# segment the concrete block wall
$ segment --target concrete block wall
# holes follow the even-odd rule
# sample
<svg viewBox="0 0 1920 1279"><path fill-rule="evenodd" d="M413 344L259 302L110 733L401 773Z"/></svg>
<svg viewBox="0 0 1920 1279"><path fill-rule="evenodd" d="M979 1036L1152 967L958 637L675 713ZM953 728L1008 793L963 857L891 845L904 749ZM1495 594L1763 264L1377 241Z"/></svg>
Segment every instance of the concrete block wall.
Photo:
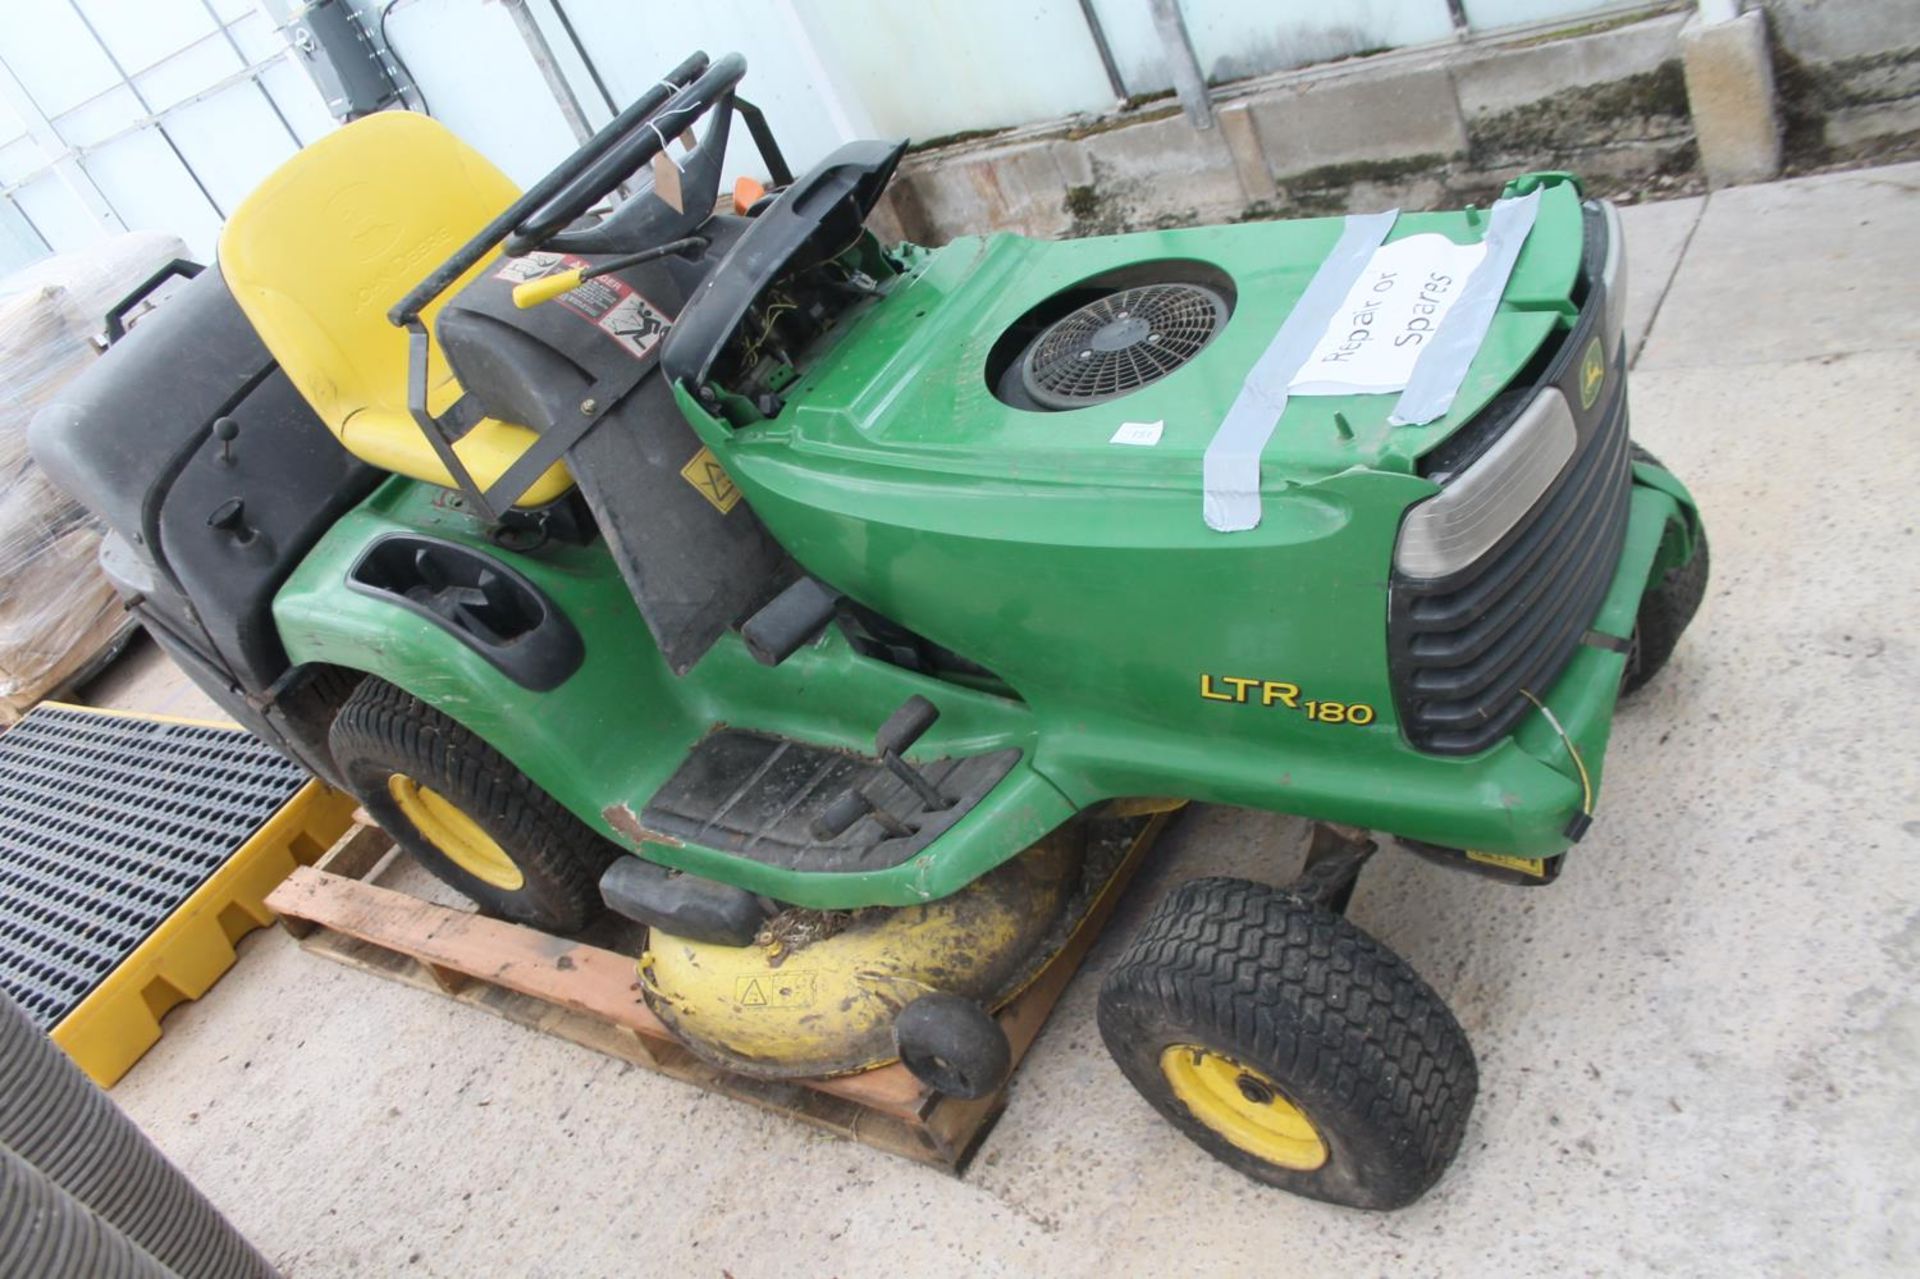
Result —
<svg viewBox="0 0 1920 1279"><path fill-rule="evenodd" d="M1150 226L1335 211L1349 200L1416 203L1489 197L1514 172L1530 167L1576 167L1587 174L1633 176L1668 163L1691 144L1678 68L1678 34L1685 15L1666 14L1565 39L1485 41L1401 51L1247 81L1215 90L1215 128L1195 130L1170 98L1099 119L1076 119L1022 129L910 156L882 214L883 229L932 244L969 232L1008 228L1039 236L1116 232ZM1610 88L1603 121L1582 103L1596 85Z"/></svg>
<svg viewBox="0 0 1920 1279"><path fill-rule="evenodd" d="M1703 180L1683 69L1681 35L1693 8L1687 5L1652 15L1591 24L1567 32L1540 30L1399 51L1254 79L1214 89L1215 128L1196 131L1170 99L1099 117L1028 127L910 157L882 215L882 231L933 244L967 233L1007 228L1046 238L1266 216L1305 216L1398 203L1405 208L1487 201L1513 174L1530 169L1572 168L1602 194L1657 195L1697 189ZM1905 112L1920 113L1920 62L1920 0L1766 0L1782 64L1782 99L1798 90L1808 102L1782 101L1790 157L1815 164L1864 138L1900 133ZM1879 54L1856 53L1864 28L1879 42ZM1827 9L1849 9L1854 22L1835 22Z"/></svg>
<svg viewBox="0 0 1920 1279"><path fill-rule="evenodd" d="M1688 23L1681 36L1682 57L1690 109L1697 136L1701 166L1710 187L1766 181L1779 173L1782 160L1782 143L1766 18L1762 10L1748 10L1729 20L1709 22L1698 16Z"/></svg>
<svg viewBox="0 0 1920 1279"><path fill-rule="evenodd" d="M1762 0L1773 39L1776 87L1788 154L1816 162L1857 152L1872 153L1892 139L1920 134L1920 0Z"/></svg>

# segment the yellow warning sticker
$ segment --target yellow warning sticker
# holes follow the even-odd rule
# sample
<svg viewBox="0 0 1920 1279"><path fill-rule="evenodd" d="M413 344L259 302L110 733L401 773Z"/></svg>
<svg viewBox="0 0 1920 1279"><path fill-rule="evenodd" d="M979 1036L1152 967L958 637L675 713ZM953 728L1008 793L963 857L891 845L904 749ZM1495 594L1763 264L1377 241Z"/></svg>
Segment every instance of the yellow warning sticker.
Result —
<svg viewBox="0 0 1920 1279"><path fill-rule="evenodd" d="M1465 854L1468 859L1477 863L1508 869L1538 878L1545 878L1546 871L1544 859L1528 859L1515 856L1467 850Z"/></svg>
<svg viewBox="0 0 1920 1279"><path fill-rule="evenodd" d="M734 985L734 1003L741 1008L808 1008L814 1003L815 975L810 972L784 972L737 976Z"/></svg>
<svg viewBox="0 0 1920 1279"><path fill-rule="evenodd" d="M740 501L741 493L709 448L703 446L681 470L680 474L712 505L724 516Z"/></svg>

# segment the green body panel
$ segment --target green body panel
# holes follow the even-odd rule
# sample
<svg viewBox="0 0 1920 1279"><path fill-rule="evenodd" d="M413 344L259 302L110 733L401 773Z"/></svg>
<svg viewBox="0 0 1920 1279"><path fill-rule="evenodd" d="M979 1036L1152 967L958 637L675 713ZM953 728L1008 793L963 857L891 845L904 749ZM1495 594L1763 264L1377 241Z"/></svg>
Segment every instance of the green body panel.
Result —
<svg viewBox="0 0 1920 1279"><path fill-rule="evenodd" d="M772 669L750 659L736 633L725 636L686 677L675 678L661 657L604 547L550 549L522 556L488 545L477 522L446 507L438 488L395 477L329 532L275 598L275 619L294 663L324 662L376 675L434 705L493 744L534 781L604 836L637 851L636 814L712 724L725 723L857 750L870 750L874 730L903 700L917 692L937 697L942 718L913 751L915 758L1020 746L1032 758L1033 718L1014 702L920 676L856 654L835 631ZM370 543L394 531L420 531L482 549L525 574L576 624L586 647L581 669L551 692L535 693L516 684L440 627L385 600L345 588L347 573ZM906 904L949 894L1003 859L1002 841L1034 842L1075 811L1059 792L1023 763L982 804L922 856L892 871L828 876L796 874L698 847L647 842L649 858L801 905Z"/></svg>
<svg viewBox="0 0 1920 1279"><path fill-rule="evenodd" d="M586 641L586 664L553 692L526 692L432 624L343 584L367 543L392 529L421 529L485 548L480 529L422 485L395 479L329 533L280 594L275 611L290 656L372 672L432 703L483 736L599 832L648 858L818 908L904 904L952 893L1084 807L1116 795L1176 795L1341 821L1444 845L1531 857L1561 852L1583 791L1565 743L1541 715L1477 757L1435 756L1411 750L1398 726L1387 671L1387 589L1394 542L1406 506L1438 491L1414 461L1514 380L1549 336L1569 324L1582 235L1577 188L1551 185L1501 307L1450 415L1422 428L1388 427L1393 396L1293 399L1264 455L1262 523L1250 532L1219 535L1201 520L1200 457L1242 382L1340 231L1339 219L1160 232L1050 244L1001 235L908 254L908 271L808 364L777 420L733 426L682 394L682 409L776 537L812 575L996 673L1018 701L913 674L856 653L834 629L775 668L757 666L730 632L683 678L669 673L603 548L492 553L524 573L573 619ZM803 875L648 835L634 817L705 732L724 723L865 751L883 718L915 691L930 696L943 713L914 756L1019 746L1023 760L987 800L911 862L889 871ZM1235 278L1239 302L1225 331L1188 367L1116 403L1049 415L1013 409L993 397L983 374L993 336L1051 292L1114 266L1157 257L1206 261ZM1596 627L1624 636L1672 525L1692 528L1691 500L1663 470L1640 468L1624 553ZM1546 697L1597 784L1623 658L1583 647ZM1402 217L1396 236L1436 230L1470 240L1482 229L1466 214ZM1159 447L1115 447L1107 441L1123 420L1166 423ZM1369 707L1371 723L1322 722L1307 715L1308 700ZM1260 704L1267 685L1292 686L1296 705ZM1254 698L1223 701L1236 681L1255 681Z"/></svg>

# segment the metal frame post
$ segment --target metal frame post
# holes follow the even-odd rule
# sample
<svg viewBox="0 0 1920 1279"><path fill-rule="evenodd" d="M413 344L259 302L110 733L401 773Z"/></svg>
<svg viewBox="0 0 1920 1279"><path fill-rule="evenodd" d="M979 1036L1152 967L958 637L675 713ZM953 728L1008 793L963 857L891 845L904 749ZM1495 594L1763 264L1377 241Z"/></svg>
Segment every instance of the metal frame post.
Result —
<svg viewBox="0 0 1920 1279"><path fill-rule="evenodd" d="M124 221L78 160L9 66L0 60L0 100L7 104L25 126L29 135L48 157L51 170L100 225L111 231L126 231ZM46 242L48 237L35 226L35 232Z"/></svg>
<svg viewBox="0 0 1920 1279"><path fill-rule="evenodd" d="M176 160L218 218L224 221L226 212L177 143L161 119L163 113L156 113L145 94L102 36L77 0L68 0L68 6L124 84Z"/></svg>
<svg viewBox="0 0 1920 1279"><path fill-rule="evenodd" d="M1155 28L1167 58L1176 94L1191 124L1198 130L1212 129L1214 123L1207 84L1195 54L1178 0L1149 0Z"/></svg>
<svg viewBox="0 0 1920 1279"><path fill-rule="evenodd" d="M1124 102L1129 95L1123 76L1119 68L1095 6L1095 0L1079 0L1079 6L1085 23L1116 101Z"/></svg>
<svg viewBox="0 0 1920 1279"><path fill-rule="evenodd" d="M553 50L526 0L499 0L508 11L550 92L578 142L586 142L594 133L577 96L555 58Z"/></svg>

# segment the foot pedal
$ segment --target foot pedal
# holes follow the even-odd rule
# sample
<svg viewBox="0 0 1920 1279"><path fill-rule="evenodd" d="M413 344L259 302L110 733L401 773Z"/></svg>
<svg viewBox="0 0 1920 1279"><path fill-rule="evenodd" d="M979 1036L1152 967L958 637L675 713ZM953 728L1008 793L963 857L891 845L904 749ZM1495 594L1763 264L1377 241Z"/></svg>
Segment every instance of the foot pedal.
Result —
<svg viewBox="0 0 1920 1279"><path fill-rule="evenodd" d="M832 619L842 596L811 577L801 577L751 616L741 627L742 639L750 655L763 665L776 666L818 635Z"/></svg>
<svg viewBox="0 0 1920 1279"><path fill-rule="evenodd" d="M878 757L837 746L814 745L773 734L718 725L692 747L682 765L646 801L638 820L645 830L704 849L802 873L864 872L895 867L915 856L959 821L1018 765L1022 751L1013 747L901 763L939 797L938 809L927 808L920 791L901 779ZM821 828L842 833L823 837Z"/></svg>

